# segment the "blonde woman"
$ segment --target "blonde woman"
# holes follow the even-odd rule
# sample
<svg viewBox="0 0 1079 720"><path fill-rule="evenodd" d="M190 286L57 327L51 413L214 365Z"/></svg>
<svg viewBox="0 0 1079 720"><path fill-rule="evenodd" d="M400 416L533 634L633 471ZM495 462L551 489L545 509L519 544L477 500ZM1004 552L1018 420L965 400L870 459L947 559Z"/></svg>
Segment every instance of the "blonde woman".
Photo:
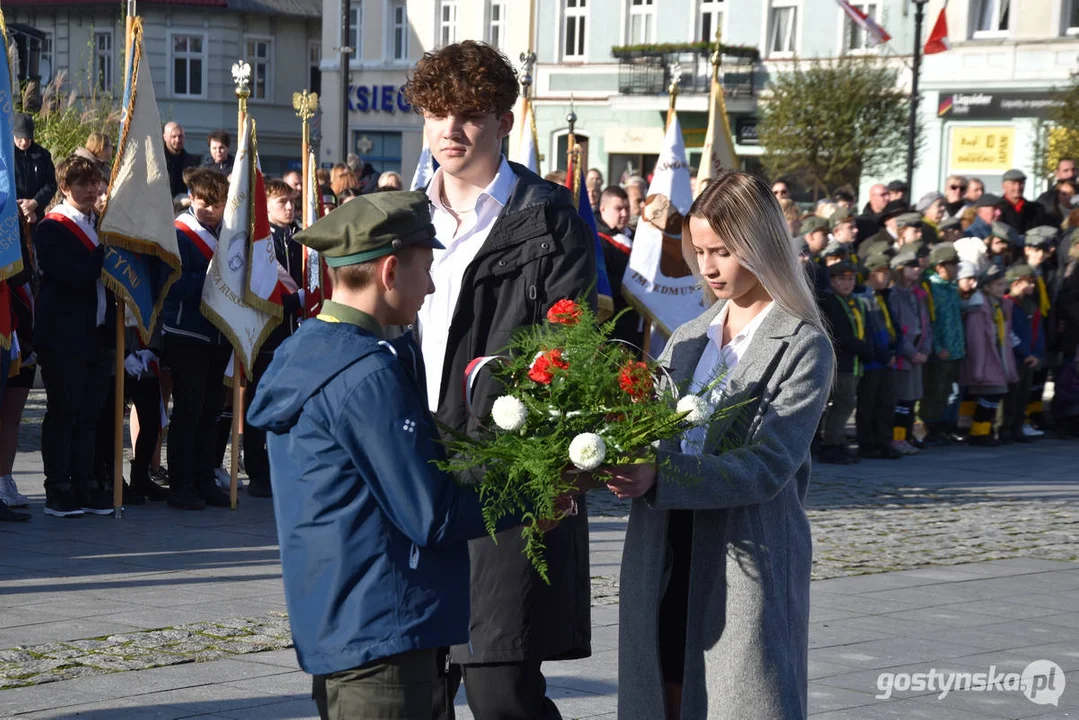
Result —
<svg viewBox="0 0 1079 720"><path fill-rule="evenodd" d="M607 485L619 498L634 497L621 568L618 719L685 718L783 720L807 716L807 663L811 557L811 537L804 506L810 472L810 445L832 385L834 358L810 285L789 240L787 220L767 185L753 175L728 171L715 178L693 204L683 225L683 251L711 306L696 319L675 330L661 359L680 388L699 389L721 377L711 394L713 403L744 404L732 419L659 446L657 463L611 468Z"/></svg>

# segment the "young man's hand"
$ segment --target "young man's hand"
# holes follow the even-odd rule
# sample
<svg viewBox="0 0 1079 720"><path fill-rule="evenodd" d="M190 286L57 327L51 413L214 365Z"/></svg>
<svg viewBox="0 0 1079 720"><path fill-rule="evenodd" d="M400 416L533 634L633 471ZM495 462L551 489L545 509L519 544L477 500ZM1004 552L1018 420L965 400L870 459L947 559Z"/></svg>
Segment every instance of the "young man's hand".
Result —
<svg viewBox="0 0 1079 720"><path fill-rule="evenodd" d="M1036 368L1039 363L1037 356L1030 355L1023 359L1023 363L1028 367L1032 369Z"/></svg>

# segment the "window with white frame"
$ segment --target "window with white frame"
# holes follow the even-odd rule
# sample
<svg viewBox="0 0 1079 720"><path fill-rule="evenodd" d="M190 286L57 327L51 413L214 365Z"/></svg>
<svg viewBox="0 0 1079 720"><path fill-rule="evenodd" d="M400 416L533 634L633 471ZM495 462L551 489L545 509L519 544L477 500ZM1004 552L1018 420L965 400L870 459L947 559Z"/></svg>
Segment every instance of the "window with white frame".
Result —
<svg viewBox="0 0 1079 720"><path fill-rule="evenodd" d="M321 95L321 71L320 67L321 59L321 43L317 41L308 41L308 48L309 78L308 86L312 91Z"/></svg>
<svg viewBox="0 0 1079 720"><path fill-rule="evenodd" d="M204 97L204 75L206 68L204 36L200 35L174 34L171 38L171 63L172 95L176 97Z"/></svg>
<svg viewBox="0 0 1079 720"><path fill-rule="evenodd" d="M457 42L457 17L458 9L456 0L440 0L439 7L439 46L444 47Z"/></svg>
<svg viewBox="0 0 1079 720"><path fill-rule="evenodd" d="M500 48L504 45L506 38L506 25L507 3L503 1L492 0L489 4L488 9L488 34L487 43L496 48Z"/></svg>
<svg viewBox="0 0 1079 720"><path fill-rule="evenodd" d="M654 0L629 0L629 26L628 43L632 45L652 43L655 39L656 11Z"/></svg>
<svg viewBox="0 0 1079 720"><path fill-rule="evenodd" d="M99 30L94 32L95 62L94 60L95 82L97 89L105 93L111 93L113 89L113 30Z"/></svg>
<svg viewBox="0 0 1079 720"><path fill-rule="evenodd" d="M769 14L767 30L768 34L766 46L770 57L790 57L795 54L797 47L798 5L797 0L772 0L769 10Z"/></svg>
<svg viewBox="0 0 1079 720"><path fill-rule="evenodd" d="M850 17L844 14L845 26L844 31L845 47L848 52L861 52L872 49L874 46L868 33L852 21ZM878 1L860 2L854 1L851 5L879 24L880 3Z"/></svg>
<svg viewBox="0 0 1079 720"><path fill-rule="evenodd" d="M586 24L588 12L588 0L564 0L563 51L563 59L583 60L585 56L586 44Z"/></svg>
<svg viewBox="0 0 1079 720"><path fill-rule="evenodd" d="M391 30L390 47L392 61L407 61L409 56L409 27L406 2L402 0L395 0L391 5L390 11L391 15Z"/></svg>
<svg viewBox="0 0 1079 720"><path fill-rule="evenodd" d="M698 28L697 39L706 42L715 42L717 31L723 28L724 0L700 0L698 15Z"/></svg>
<svg viewBox="0 0 1079 720"><path fill-rule="evenodd" d="M40 40L40 51L38 69L38 73L40 77L40 82L42 87L50 81L54 73L54 66L53 45L54 31L49 30L43 32L44 37Z"/></svg>
<svg viewBox="0 0 1079 720"><path fill-rule="evenodd" d="M363 36L363 27L364 13L363 0L350 0L349 13L350 30L349 41L352 52L350 62L355 62L360 60L363 56L362 50Z"/></svg>
<svg viewBox="0 0 1079 720"><path fill-rule="evenodd" d="M971 5L974 16L972 24L973 32L973 37L998 37L1005 36L1009 33L1011 22L1011 0L974 0Z"/></svg>
<svg viewBox="0 0 1079 720"><path fill-rule="evenodd" d="M1066 13L1064 21L1064 26L1065 34L1070 35L1079 35L1079 0L1069 0L1065 3L1066 9Z"/></svg>
<svg viewBox="0 0 1079 720"><path fill-rule="evenodd" d="M245 59L251 65L250 97L254 100L272 100L273 79L272 74L272 38L255 38L247 37L245 41Z"/></svg>

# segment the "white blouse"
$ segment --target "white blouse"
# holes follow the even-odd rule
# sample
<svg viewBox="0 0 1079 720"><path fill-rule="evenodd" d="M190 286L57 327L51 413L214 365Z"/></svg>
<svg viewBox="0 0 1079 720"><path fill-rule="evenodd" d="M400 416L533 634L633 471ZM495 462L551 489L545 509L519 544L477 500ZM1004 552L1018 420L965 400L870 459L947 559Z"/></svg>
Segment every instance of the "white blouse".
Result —
<svg viewBox="0 0 1079 720"><path fill-rule="evenodd" d="M688 392L697 393L719 378L706 398L713 407L718 406L724 399L731 374L748 349L757 331L774 306L774 301L769 303L725 346L723 342L723 330L727 320L730 303L726 304L710 324L707 332L708 342L695 369ZM708 430L707 425L691 429L682 436L681 451L687 454L701 454Z"/></svg>

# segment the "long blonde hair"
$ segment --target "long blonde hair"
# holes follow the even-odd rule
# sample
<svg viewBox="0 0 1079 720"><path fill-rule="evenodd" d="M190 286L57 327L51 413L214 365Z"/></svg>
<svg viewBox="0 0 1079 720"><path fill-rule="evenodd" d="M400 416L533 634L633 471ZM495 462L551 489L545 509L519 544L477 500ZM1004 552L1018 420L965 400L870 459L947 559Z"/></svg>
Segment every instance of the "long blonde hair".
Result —
<svg viewBox="0 0 1079 720"><path fill-rule="evenodd" d="M742 266L751 271L776 303L786 312L823 332L825 328L810 282L809 276L795 250L783 212L768 186L758 177L742 172L722 171L709 184L693 203L683 222L682 247L684 257L701 285L706 304L712 305L717 299L714 293L702 279L692 244L689 218L696 217L704 219Z"/></svg>

